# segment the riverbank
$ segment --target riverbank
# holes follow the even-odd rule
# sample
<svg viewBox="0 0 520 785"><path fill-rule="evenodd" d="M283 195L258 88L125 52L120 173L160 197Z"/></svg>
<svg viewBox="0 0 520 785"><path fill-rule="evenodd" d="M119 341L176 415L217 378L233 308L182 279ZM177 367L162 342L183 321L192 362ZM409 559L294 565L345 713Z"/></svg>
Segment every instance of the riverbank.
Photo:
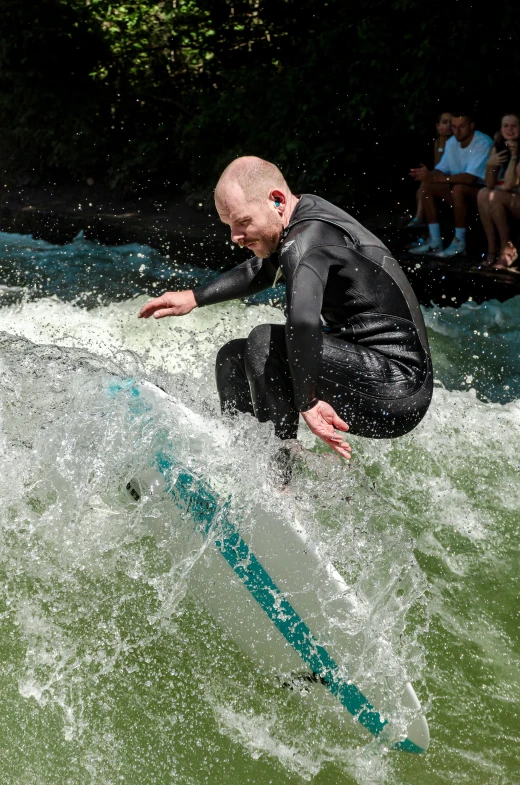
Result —
<svg viewBox="0 0 520 785"><path fill-rule="evenodd" d="M160 195L156 197L122 197L95 185L83 185L63 187L28 187L4 192L0 209L0 231L28 234L55 244L68 243L82 231L86 238L108 245L121 245L129 243L148 245L180 263L188 262L194 266L216 270L225 269L236 263L237 255L231 255L227 228L220 223L214 209L205 202L192 199L189 205L183 196ZM355 216L383 240L403 265L421 303L457 306L469 300L477 302L494 299L502 302L520 293L520 274L513 270L483 269L475 252L469 258L447 261L432 258L419 260L406 252L409 237L398 229L402 219L402 207L370 205Z"/></svg>
<svg viewBox="0 0 520 785"><path fill-rule="evenodd" d="M0 205L0 231L28 234L54 244L70 243L81 231L86 238L108 245L120 245L130 243L148 245L166 256L187 260L196 266L217 269L222 267L229 247L225 228L219 221L217 216L201 203L199 207L189 205L183 197L161 194L156 197L122 196L94 185L82 185L62 187L28 187L4 191Z"/></svg>

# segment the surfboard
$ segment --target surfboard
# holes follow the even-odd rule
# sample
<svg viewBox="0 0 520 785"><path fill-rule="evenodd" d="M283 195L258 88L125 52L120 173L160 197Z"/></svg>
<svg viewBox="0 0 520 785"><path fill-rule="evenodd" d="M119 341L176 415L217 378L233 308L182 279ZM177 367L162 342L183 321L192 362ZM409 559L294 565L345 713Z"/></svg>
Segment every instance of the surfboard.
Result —
<svg viewBox="0 0 520 785"><path fill-rule="evenodd" d="M345 634L341 620L355 612L346 582L331 563L324 558L301 524L283 516L277 517L257 505L247 522L240 522L232 512L232 501L213 487L212 483L179 463L173 445L166 439L154 457L153 463L126 483L126 490L133 501L138 504L143 496L158 495L168 499L182 515L182 520L205 545L190 571L189 590L203 603L217 623L260 668L277 675L285 688L316 702L320 708L341 722L351 715L358 723L387 747L412 753L425 753L429 745L429 727L412 684L406 683L399 704L414 716L404 734L399 734L379 709L380 696L374 687L368 696L349 677L349 663L360 654L355 637ZM149 428L155 405L169 403L185 424L194 426L197 415L160 389L149 383L127 380L110 383L109 397L123 396L128 405L129 418L138 418Z"/></svg>

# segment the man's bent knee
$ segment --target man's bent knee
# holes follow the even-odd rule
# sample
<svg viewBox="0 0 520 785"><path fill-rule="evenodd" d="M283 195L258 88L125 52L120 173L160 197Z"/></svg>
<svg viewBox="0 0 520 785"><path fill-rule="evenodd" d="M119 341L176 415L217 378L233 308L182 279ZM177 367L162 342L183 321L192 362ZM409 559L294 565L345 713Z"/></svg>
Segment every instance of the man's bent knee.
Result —
<svg viewBox="0 0 520 785"><path fill-rule="evenodd" d="M479 194L479 189L474 186L463 184L455 184L452 188L452 197L453 201L461 202L464 201L476 202Z"/></svg>
<svg viewBox="0 0 520 785"><path fill-rule="evenodd" d="M233 360L243 357L245 345L244 339L235 339L230 341L220 348L217 354L216 361L216 367L218 368Z"/></svg>
<svg viewBox="0 0 520 785"><path fill-rule="evenodd" d="M249 377L257 377L264 374L266 365L270 355L271 349L272 325L268 324L262 324L254 328L249 335L246 341L245 352L245 359L246 371Z"/></svg>
<svg viewBox="0 0 520 785"><path fill-rule="evenodd" d="M247 351L262 350L265 346L269 346L271 338L271 324L262 324L255 327L250 333L246 341Z"/></svg>

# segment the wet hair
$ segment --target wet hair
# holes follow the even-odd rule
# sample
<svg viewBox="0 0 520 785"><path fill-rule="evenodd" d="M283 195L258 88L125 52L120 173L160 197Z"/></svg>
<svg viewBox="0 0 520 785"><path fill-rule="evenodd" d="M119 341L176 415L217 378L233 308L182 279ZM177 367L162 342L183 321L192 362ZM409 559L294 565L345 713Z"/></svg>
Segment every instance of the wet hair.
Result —
<svg viewBox="0 0 520 785"><path fill-rule="evenodd" d="M289 193L288 186L281 172L277 166L265 160L251 156L237 158L224 170L217 184L215 191L215 198L219 199L219 193L226 184L233 182L239 185L248 201L262 201L268 197L269 190L278 189Z"/></svg>

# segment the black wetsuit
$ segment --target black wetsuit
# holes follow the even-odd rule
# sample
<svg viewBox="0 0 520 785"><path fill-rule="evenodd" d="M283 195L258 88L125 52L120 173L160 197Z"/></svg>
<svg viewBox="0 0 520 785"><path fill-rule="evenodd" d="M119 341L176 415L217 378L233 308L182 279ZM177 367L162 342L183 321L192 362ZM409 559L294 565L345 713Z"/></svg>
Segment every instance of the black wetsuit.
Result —
<svg viewBox="0 0 520 785"><path fill-rule="evenodd" d="M374 438L395 438L413 429L425 415L432 397L433 374L425 326L419 305L404 272L382 243L351 216L318 196L302 195L274 255L266 259L252 258L210 283L193 290L198 306L202 306L251 295L271 286L279 266L287 284L287 320L285 325L260 325L245 339L232 340L219 351L215 369L222 410L250 412L263 422L273 420L277 437L295 438L299 413L310 409L318 399L328 402L349 425L351 433Z"/></svg>

